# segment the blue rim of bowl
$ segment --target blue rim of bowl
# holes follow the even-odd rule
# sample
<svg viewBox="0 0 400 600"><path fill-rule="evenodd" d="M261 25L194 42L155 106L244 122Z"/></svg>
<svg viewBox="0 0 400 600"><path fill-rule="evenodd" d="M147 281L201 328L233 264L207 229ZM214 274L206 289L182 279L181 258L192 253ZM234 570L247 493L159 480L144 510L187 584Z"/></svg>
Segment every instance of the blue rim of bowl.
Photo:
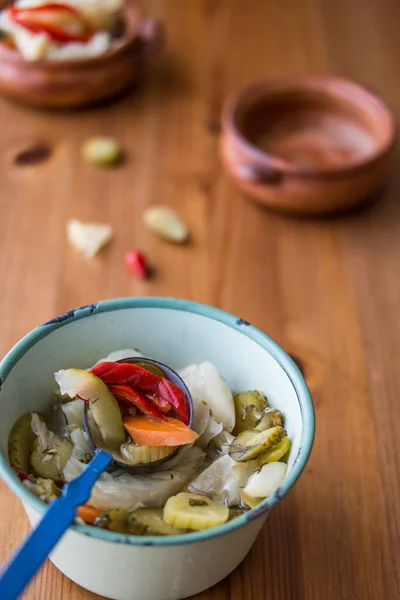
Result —
<svg viewBox="0 0 400 600"><path fill-rule="evenodd" d="M285 479L275 492L253 509L220 526L196 532L172 536L138 536L117 533L88 525L73 523L70 529L90 537L110 542L128 544L139 546L169 546L202 541L232 532L267 513L290 489L303 471L310 454L314 440L315 422L313 404L307 385L297 366L278 344L258 329L246 321L222 310L210 306L175 298L153 297L135 298L129 297L111 300L107 300L77 308L61 315L32 330L13 347L0 364L0 388L13 368L29 349L56 330L72 322L97 314L136 308L148 308L173 310L200 315L219 322L240 332L254 341L269 353L281 366L289 378L296 392L302 416L302 432L299 451L289 472ZM46 505L31 493L21 482L9 464L4 454L0 452L0 475L11 490L26 504L41 514L45 513Z"/></svg>

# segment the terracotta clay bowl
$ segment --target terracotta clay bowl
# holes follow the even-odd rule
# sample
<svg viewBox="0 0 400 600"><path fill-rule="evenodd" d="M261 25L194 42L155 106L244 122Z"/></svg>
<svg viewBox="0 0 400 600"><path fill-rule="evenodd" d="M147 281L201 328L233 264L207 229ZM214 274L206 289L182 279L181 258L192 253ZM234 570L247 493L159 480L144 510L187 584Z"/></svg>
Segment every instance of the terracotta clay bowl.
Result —
<svg viewBox="0 0 400 600"><path fill-rule="evenodd" d="M71 108L88 106L104 101L120 94L138 80L143 73L150 58L159 52L163 44L163 29L159 20L145 19L139 6L134 3L127 3L124 12L124 28L118 46L101 56L80 60L57 61L43 60L32 62L25 61L17 50L0 42L0 91L13 98L42 108Z"/></svg>
<svg viewBox="0 0 400 600"><path fill-rule="evenodd" d="M222 119L221 155L223 163L234 182L252 199L268 207L300 214L325 213L344 210L364 201L382 186L388 172L395 135L395 126L392 114L380 98L360 85L343 79L328 77L299 76L273 81L264 81L250 85L228 100L224 107Z"/></svg>

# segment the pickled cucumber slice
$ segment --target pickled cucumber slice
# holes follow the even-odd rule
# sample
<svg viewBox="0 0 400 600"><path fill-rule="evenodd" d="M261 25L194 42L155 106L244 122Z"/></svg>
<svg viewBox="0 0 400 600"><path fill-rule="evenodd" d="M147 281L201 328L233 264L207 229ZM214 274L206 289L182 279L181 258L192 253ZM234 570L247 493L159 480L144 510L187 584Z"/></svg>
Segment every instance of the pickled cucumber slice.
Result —
<svg viewBox="0 0 400 600"><path fill-rule="evenodd" d="M282 413L278 410L273 408L268 408L264 413L260 421L254 428L259 431L263 431L272 427L279 426L283 427L283 417Z"/></svg>
<svg viewBox="0 0 400 600"><path fill-rule="evenodd" d="M139 445L132 443L126 443L121 446L120 453L123 460L133 466L144 465L157 462L166 458L174 453L177 447L169 446L152 447L145 445Z"/></svg>
<svg viewBox="0 0 400 600"><path fill-rule="evenodd" d="M204 496L182 492L168 499L164 509L163 517L165 522L170 525L183 529L202 530L221 525L227 521L229 517L229 511L228 507Z"/></svg>
<svg viewBox="0 0 400 600"><path fill-rule="evenodd" d="M264 453L259 456L259 464L263 465L267 463L276 462L280 460L290 449L291 443L287 435L280 442L272 447Z"/></svg>
<svg viewBox="0 0 400 600"><path fill-rule="evenodd" d="M51 479L56 482L63 483L64 479L63 471L66 464L71 456L73 449L73 444L67 440L63 440L59 443L49 448L42 448L37 437L35 438L32 447L32 452L30 456L30 464L35 475L45 479Z"/></svg>
<svg viewBox="0 0 400 600"><path fill-rule="evenodd" d="M139 508L130 515L130 520L131 524L136 523L144 528L142 534L147 535L178 535L186 532L184 529L180 529L166 523L163 517L163 509L149 508Z"/></svg>
<svg viewBox="0 0 400 600"><path fill-rule="evenodd" d="M237 443L239 443L241 447L252 442L259 433L257 430L253 429L249 430L245 430L240 434L231 442L230 447L236 444Z"/></svg>
<svg viewBox="0 0 400 600"><path fill-rule="evenodd" d="M16 422L12 428L9 437L8 451L10 464L16 471L21 472L27 475L29 472L29 460L32 444L35 438L35 435L31 428L32 416L31 412L21 416Z"/></svg>
<svg viewBox="0 0 400 600"><path fill-rule="evenodd" d="M240 516L246 512L247 512L247 509L244 507L232 507L230 508L229 509L229 521L234 519Z"/></svg>
<svg viewBox="0 0 400 600"><path fill-rule="evenodd" d="M265 410L268 406L266 398L262 392L255 390L253 391L242 392L234 395L235 413L236 420L235 423L234 434L237 435L243 431L254 428L261 419Z"/></svg>
<svg viewBox="0 0 400 600"><path fill-rule="evenodd" d="M73 398L77 396L89 402L91 414L101 434L102 440L102 444L95 444L106 449L118 448L125 442L125 431L122 420L122 415L116 400L102 380L88 371L77 369L60 370L55 374L55 378L60 387L61 394L66 394Z"/></svg>
<svg viewBox="0 0 400 600"><path fill-rule="evenodd" d="M255 459L261 454L268 450L273 446L279 443L288 433L281 427L277 426L261 432L254 430L246 430L239 435L230 446L229 451L229 455L235 460L239 462L244 462Z"/></svg>
<svg viewBox="0 0 400 600"><path fill-rule="evenodd" d="M103 513L96 518L93 524L98 527L120 533L130 533L129 522L129 513L125 509L121 508L115 508Z"/></svg>

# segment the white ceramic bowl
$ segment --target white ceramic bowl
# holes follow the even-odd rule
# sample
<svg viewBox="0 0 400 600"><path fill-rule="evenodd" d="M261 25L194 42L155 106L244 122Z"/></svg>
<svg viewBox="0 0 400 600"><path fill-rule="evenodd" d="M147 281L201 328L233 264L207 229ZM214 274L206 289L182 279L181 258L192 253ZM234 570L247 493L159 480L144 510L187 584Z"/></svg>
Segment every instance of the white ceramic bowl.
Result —
<svg viewBox="0 0 400 600"><path fill-rule="evenodd" d="M132 346L176 369L193 362L208 360L215 364L233 390L260 389L266 393L272 406L279 408L285 414L285 425L292 442L287 475L280 487L255 509L223 525L209 530L173 537L135 537L77 524L69 529L49 557L65 575L86 589L115 600L176 600L193 595L215 584L229 574L246 556L264 523L270 509L289 490L301 473L310 454L314 433L314 415L312 403L305 381L292 361L276 343L245 321L217 309L181 300L162 298L126 298L101 302L73 310L52 320L31 332L14 347L0 364L0 475L22 501L30 522L35 525L47 507L23 486L10 467L7 458L7 441L12 425L21 414L30 411L43 411L51 405L54 386L53 371L71 366L86 368L111 351Z"/></svg>

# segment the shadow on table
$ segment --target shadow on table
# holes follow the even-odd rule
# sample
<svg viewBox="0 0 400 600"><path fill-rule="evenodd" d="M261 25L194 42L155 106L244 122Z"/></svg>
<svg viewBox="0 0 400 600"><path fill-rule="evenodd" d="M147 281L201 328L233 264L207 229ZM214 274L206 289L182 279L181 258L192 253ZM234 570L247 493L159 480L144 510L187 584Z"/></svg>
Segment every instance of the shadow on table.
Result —
<svg viewBox="0 0 400 600"><path fill-rule="evenodd" d="M150 65L148 69L140 80L129 89L123 92L109 100L97 103L95 106L77 110L80 113L109 110L117 113L119 109L123 110L134 105L139 111L142 104L145 108L148 102L154 100L165 103L170 96L184 95L186 91L190 88L190 81L188 77L188 73L184 63L179 57L172 54L168 54L158 59L155 63Z"/></svg>

